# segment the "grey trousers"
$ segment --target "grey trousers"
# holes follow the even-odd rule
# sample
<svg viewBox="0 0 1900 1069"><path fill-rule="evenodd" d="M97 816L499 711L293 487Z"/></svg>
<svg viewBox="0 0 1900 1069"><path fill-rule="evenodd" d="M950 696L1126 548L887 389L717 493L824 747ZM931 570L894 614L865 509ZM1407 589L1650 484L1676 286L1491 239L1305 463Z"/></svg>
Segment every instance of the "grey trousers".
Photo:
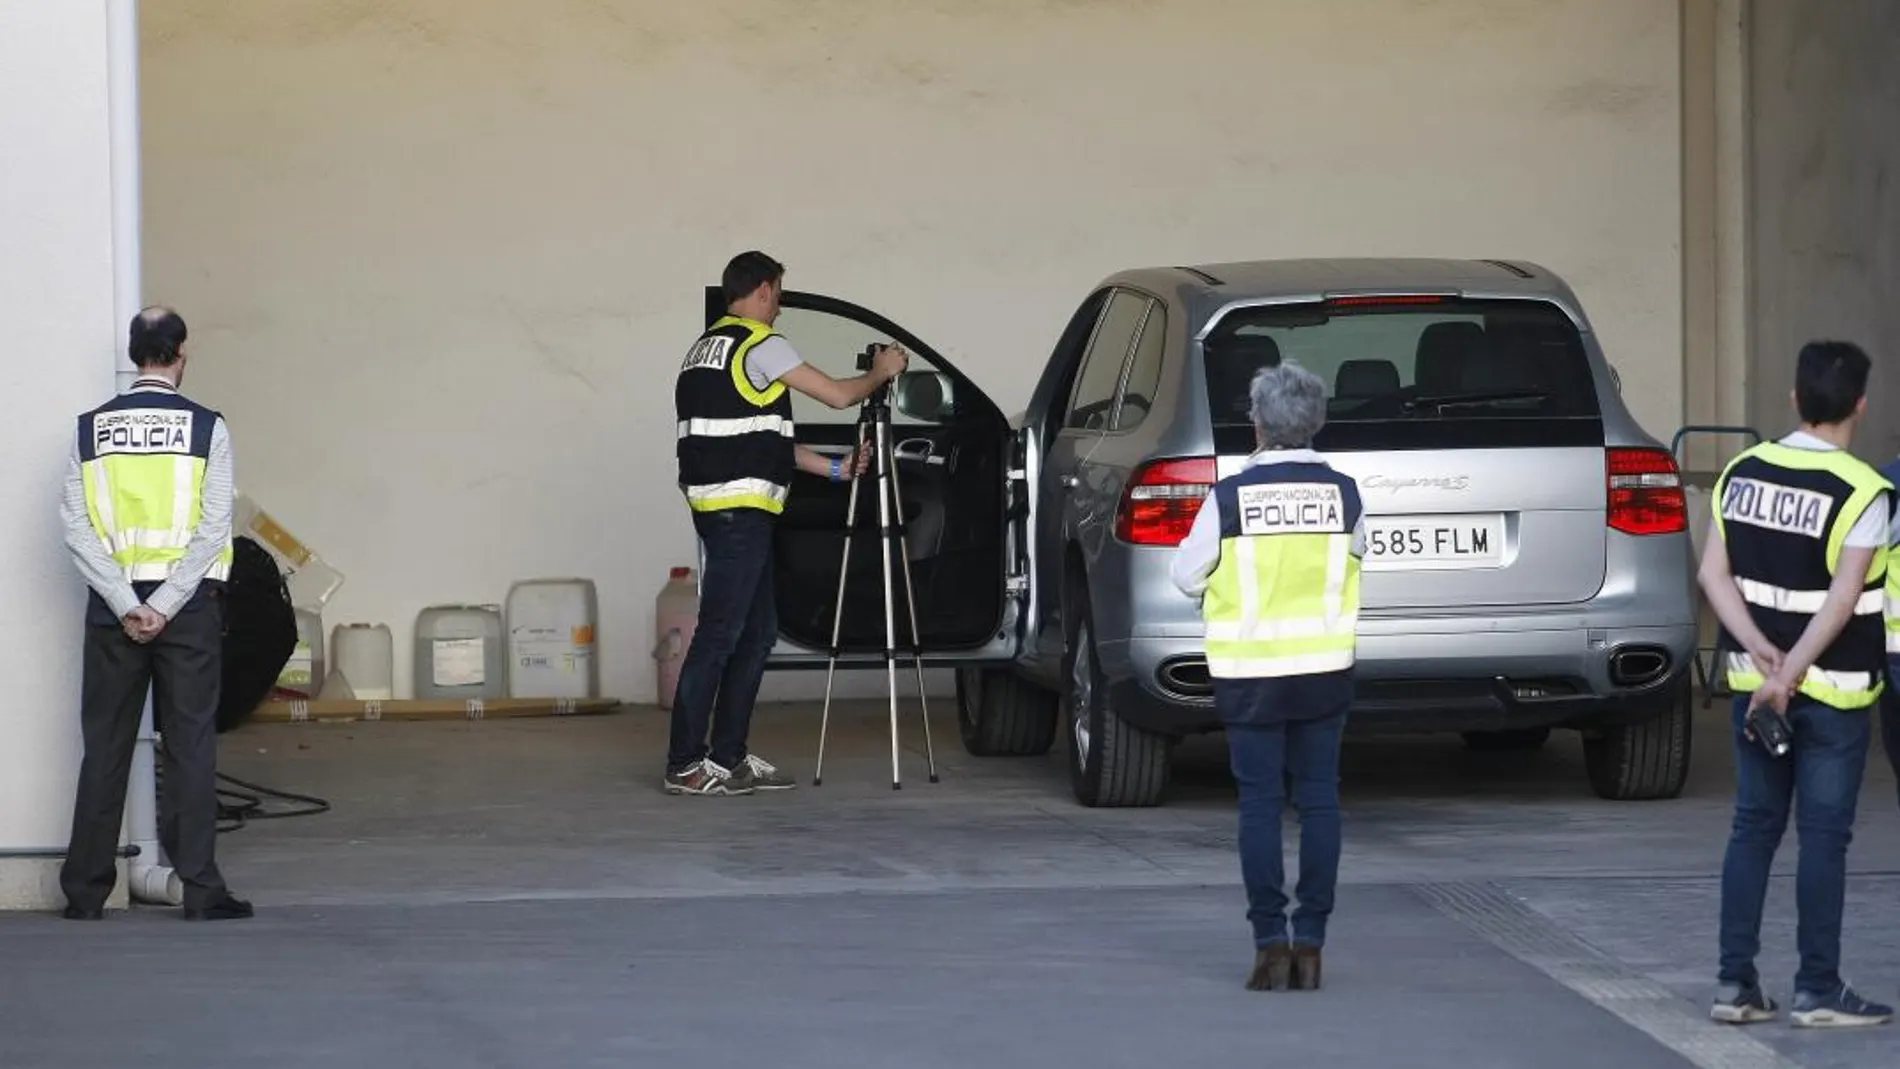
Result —
<svg viewBox="0 0 1900 1069"><path fill-rule="evenodd" d="M162 734L160 841L183 885L184 907L196 910L218 901L228 893L215 861L217 810L216 781L216 715L221 689L222 599L203 587L154 640L144 646L132 641L98 602L86 618L81 714L84 753L77 786L70 842L60 881L69 903L80 908L100 909L115 886L116 857L131 764L148 685L152 688L155 720Z"/></svg>

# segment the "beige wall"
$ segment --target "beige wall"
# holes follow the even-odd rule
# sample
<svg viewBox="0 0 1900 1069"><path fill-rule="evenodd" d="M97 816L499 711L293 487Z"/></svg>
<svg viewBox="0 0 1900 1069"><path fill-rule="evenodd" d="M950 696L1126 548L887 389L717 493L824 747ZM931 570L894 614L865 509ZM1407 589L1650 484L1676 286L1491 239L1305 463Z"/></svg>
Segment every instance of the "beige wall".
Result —
<svg viewBox="0 0 1900 1069"><path fill-rule="evenodd" d="M416 610L436 601L499 600L512 578L582 573L601 584L606 686L618 696L649 697L652 600L669 564L691 560L690 530L671 484L670 373L699 324L700 291L734 250L759 245L790 263L792 285L844 295L883 311L939 346L1013 411L1073 306L1096 278L1120 266L1293 255L1433 254L1535 258L1567 276L1583 294L1640 417L1660 436L1681 422L1683 373L1678 12L1663 0L1330 0L1122 2L948 0L919 5L837 0L329 0L177 0L145 5L148 295L180 304L197 329L192 389L233 418L242 484L349 575L327 621L382 620L397 630L400 667Z"/></svg>
<svg viewBox="0 0 1900 1069"><path fill-rule="evenodd" d="M1752 80L1751 188L1754 315L1750 413L1767 434L1784 430L1792 416L1788 399L1794 356L1801 344L1818 336L1857 341L1874 357L1876 370L1870 386L1870 418L1855 448L1865 458L1884 463L1900 452L1900 239L1900 64L1900 5L1821 3L1800 6L1756 1L1750 15Z"/></svg>

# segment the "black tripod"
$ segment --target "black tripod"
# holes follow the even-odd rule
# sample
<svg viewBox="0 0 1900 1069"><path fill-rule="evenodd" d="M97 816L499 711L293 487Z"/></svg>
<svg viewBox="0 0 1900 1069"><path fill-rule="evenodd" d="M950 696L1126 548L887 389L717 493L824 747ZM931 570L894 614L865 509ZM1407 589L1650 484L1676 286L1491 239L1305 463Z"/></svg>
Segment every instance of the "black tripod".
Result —
<svg viewBox="0 0 1900 1069"><path fill-rule="evenodd" d="M939 782L932 743L921 655L921 644L903 521L898 476L892 443L889 383L879 387L861 406L856 442L846 462L853 464L867 441L874 443L872 459L878 491L879 541L882 551L883 601L886 639L884 649L890 708L892 788L901 789L892 557L894 547L902 564L904 589L911 631L912 658L917 678L930 783ZM853 472L827 674L825 702L813 786L821 786L824 753L840 643L846 581L856 527L860 483L867 472Z"/></svg>

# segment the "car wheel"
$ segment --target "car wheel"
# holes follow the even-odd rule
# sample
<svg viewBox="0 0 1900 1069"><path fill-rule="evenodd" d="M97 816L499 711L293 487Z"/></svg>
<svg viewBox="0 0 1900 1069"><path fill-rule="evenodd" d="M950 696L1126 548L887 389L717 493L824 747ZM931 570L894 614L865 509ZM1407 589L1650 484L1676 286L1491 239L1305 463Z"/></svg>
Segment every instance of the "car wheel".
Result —
<svg viewBox="0 0 1900 1069"><path fill-rule="evenodd" d="M1526 751L1540 749L1547 741L1551 733L1548 728L1469 732L1463 734L1464 741L1469 748L1483 752Z"/></svg>
<svg viewBox="0 0 1900 1069"><path fill-rule="evenodd" d="M1098 662L1092 618L1085 589L1078 582L1068 614L1067 667L1061 711L1068 738L1069 765L1072 787L1077 800L1089 807L1145 807L1159 804L1167 787L1172 740L1126 723L1108 708L1105 677Z"/></svg>
<svg viewBox="0 0 1900 1069"><path fill-rule="evenodd" d="M956 679L960 735L966 751L973 756L1036 756L1048 753L1059 732L1059 695L1028 682L1011 671L982 668L958 669Z"/></svg>
<svg viewBox="0 0 1900 1069"><path fill-rule="evenodd" d="M1594 792L1601 797L1614 800L1652 800L1678 797L1687 782L1691 753L1692 694L1686 683L1667 713L1640 722L1607 728L1585 736L1584 745L1587 772Z"/></svg>

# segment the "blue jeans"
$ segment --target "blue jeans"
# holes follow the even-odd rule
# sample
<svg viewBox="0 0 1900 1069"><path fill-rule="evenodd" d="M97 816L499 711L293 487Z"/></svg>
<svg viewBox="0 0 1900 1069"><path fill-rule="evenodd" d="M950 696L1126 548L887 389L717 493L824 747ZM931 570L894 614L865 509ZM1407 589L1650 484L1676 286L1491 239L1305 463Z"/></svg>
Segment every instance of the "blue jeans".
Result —
<svg viewBox="0 0 1900 1069"><path fill-rule="evenodd" d="M741 508L694 514L693 520L704 550L697 623L680 671L673 705L667 771L678 773L705 757L731 771L746 759L750 721L768 656L778 637L773 562L775 518L762 510ZM712 742L706 744L710 720Z"/></svg>
<svg viewBox="0 0 1900 1069"><path fill-rule="evenodd" d="M1282 838L1282 817L1289 778L1301 827L1297 906L1291 917L1291 942L1323 947L1334 900L1341 852L1341 819L1339 803L1339 755L1346 715L1343 710L1320 718L1254 725L1229 723L1225 730L1239 795L1239 854L1255 942L1258 947L1289 940Z"/></svg>
<svg viewBox="0 0 1900 1069"><path fill-rule="evenodd" d="M1843 711L1798 695L1790 703L1787 716L1794 732L1790 754L1778 759L1743 733L1748 697L1738 696L1731 709L1737 776L1734 818L1722 875L1719 981L1747 985L1760 982L1755 963L1770 870L1794 802L1799 838L1796 896L1798 917L1797 944L1800 962L1794 985L1798 994L1829 995L1838 989L1847 856L1871 738L1871 710Z"/></svg>

